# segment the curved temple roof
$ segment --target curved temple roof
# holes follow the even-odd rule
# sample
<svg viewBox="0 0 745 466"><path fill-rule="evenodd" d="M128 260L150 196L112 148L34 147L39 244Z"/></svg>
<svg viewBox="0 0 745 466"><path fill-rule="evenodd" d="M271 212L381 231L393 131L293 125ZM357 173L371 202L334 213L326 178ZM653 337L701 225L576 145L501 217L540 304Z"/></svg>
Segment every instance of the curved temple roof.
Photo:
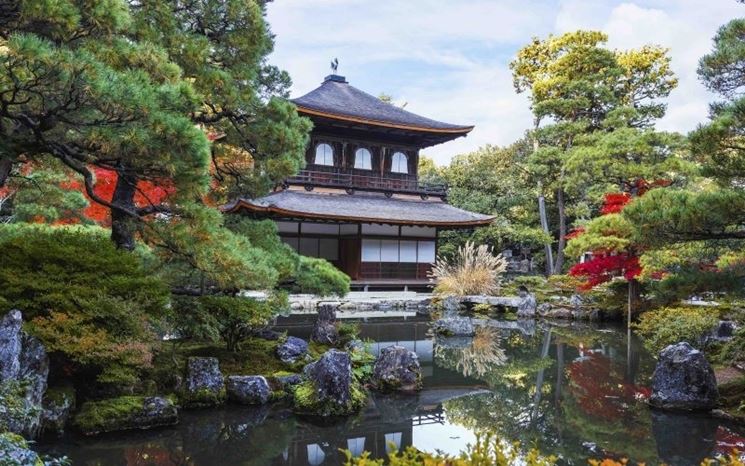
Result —
<svg viewBox="0 0 745 466"><path fill-rule="evenodd" d="M292 101L301 113L346 121L399 129L422 132L451 134L455 137L464 135L472 130L474 126L467 126L455 125L426 118L385 102L348 84L344 77L336 75L329 75L324 81L320 87Z"/></svg>
<svg viewBox="0 0 745 466"><path fill-rule="evenodd" d="M412 199L388 198L381 194L363 193L351 195L343 193L309 193L301 191L286 190L273 193L257 200L239 199L223 209L227 212L238 212L243 211L268 214L288 218L327 220L346 222L381 223L400 225L413 225L464 228L486 225L493 221L493 217L463 210L440 201L433 200L425 201Z"/></svg>

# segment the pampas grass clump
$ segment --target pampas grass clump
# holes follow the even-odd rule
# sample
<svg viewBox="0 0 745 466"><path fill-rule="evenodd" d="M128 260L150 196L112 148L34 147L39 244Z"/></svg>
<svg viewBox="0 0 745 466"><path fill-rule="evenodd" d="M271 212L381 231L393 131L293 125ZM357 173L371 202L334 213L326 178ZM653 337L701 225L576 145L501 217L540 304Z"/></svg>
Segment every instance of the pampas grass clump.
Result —
<svg viewBox="0 0 745 466"><path fill-rule="evenodd" d="M441 295L453 295L457 296L476 295L495 295L499 293L501 276L506 271L507 261L500 254L494 255L491 248L487 245L476 246L473 242L468 241L463 247L459 248L457 254L450 261L439 256L430 274L430 280L436 283L435 293Z"/></svg>

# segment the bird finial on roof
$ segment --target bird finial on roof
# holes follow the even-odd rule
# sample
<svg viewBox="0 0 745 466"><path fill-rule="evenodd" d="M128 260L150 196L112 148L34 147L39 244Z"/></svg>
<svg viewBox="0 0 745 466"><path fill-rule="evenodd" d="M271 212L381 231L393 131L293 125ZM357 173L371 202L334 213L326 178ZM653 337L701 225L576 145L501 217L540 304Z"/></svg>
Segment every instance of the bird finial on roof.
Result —
<svg viewBox="0 0 745 466"><path fill-rule="evenodd" d="M338 58L334 58L331 62L330 65L331 69L334 74L336 74L338 70L338 67L339 63Z"/></svg>

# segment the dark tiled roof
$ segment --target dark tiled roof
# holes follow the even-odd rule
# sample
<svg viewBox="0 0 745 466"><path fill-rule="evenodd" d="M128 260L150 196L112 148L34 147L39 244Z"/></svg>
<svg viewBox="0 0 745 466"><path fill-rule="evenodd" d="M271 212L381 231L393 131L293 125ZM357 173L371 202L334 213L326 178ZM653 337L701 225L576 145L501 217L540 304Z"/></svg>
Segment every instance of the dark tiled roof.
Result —
<svg viewBox="0 0 745 466"><path fill-rule="evenodd" d="M307 110L344 118L358 119L370 124L377 124L415 130L466 134L472 130L474 126L467 126L455 125L434 120L414 114L394 105L385 102L348 84L342 76L332 75L327 77L320 87L298 98L292 100L299 108L301 112Z"/></svg>
<svg viewBox="0 0 745 466"><path fill-rule="evenodd" d="M226 212L237 212L243 210L251 212L272 214L279 217L290 218L324 219L340 221L384 223L392 224L461 227L484 225L491 223L493 217L463 210L438 200L426 200L394 198L386 198L383 194L365 193L356 194L312 192L287 190L276 192L256 200L241 199L225 207Z"/></svg>

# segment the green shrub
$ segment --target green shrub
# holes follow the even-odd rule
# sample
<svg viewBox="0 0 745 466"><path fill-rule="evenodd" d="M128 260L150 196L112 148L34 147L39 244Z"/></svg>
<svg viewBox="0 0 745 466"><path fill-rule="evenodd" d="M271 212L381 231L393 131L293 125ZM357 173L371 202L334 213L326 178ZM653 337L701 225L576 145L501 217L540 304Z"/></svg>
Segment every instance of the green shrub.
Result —
<svg viewBox="0 0 745 466"><path fill-rule="evenodd" d="M697 348L701 348L701 338L718 324L719 318L717 310L709 307L666 307L647 312L641 315L639 322L635 326L637 332L644 340L645 346L652 352L656 354L667 346L678 342L685 341Z"/></svg>
<svg viewBox="0 0 745 466"><path fill-rule="evenodd" d="M348 293L350 286L350 278L327 261L323 259L314 258L303 256L299 256L299 264L292 288L293 292L314 294L320 296L330 296L332 295L343 296Z"/></svg>
<svg viewBox="0 0 745 466"><path fill-rule="evenodd" d="M40 338L55 360L62 359L62 364L53 365L53 370L63 365L74 374L81 373L98 378L100 382L133 383L141 367L149 365L154 337L151 331L152 321L161 316L168 302L169 292L165 284L143 266L144 251L132 253L116 249L103 229L95 227L53 227L42 225L17 224L0 226L0 248L3 252L3 265L0 269L0 311L5 312L12 308L21 309L25 320L30 321L29 330Z"/></svg>
<svg viewBox="0 0 745 466"><path fill-rule="evenodd" d="M282 308L286 307L286 295L278 293L265 300L236 296L220 296L180 297L175 298L172 311L167 319L173 332L181 336L195 339L215 341L219 339L225 342L228 350L233 351L239 351L241 343L248 338L258 329L266 326L269 322Z"/></svg>
<svg viewBox="0 0 745 466"><path fill-rule="evenodd" d="M359 323L353 322L345 322L341 321L337 323L337 329L339 336L339 346L343 347L348 343L354 340L358 339L360 331Z"/></svg>

